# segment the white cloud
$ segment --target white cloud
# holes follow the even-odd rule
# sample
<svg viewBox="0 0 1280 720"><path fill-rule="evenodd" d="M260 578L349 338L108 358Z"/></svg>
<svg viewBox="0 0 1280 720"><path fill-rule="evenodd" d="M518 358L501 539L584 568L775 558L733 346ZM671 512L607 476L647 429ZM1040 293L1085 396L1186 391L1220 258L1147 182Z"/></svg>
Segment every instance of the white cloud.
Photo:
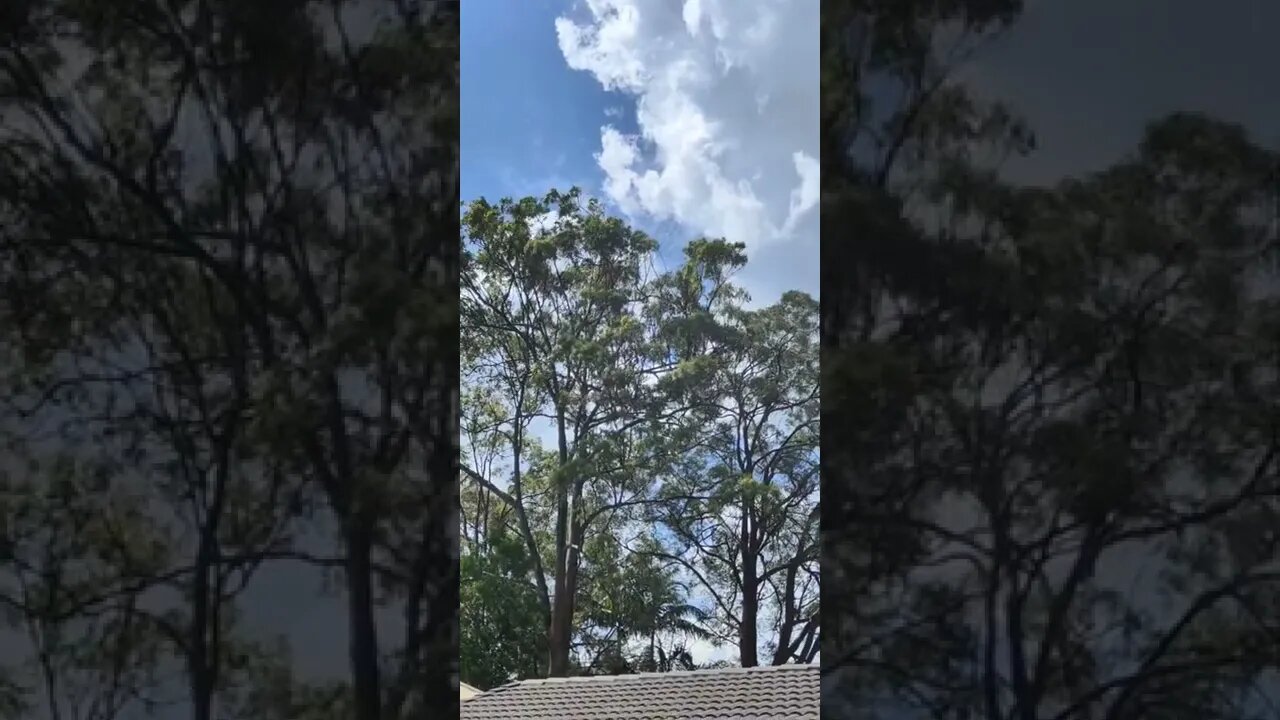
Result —
<svg viewBox="0 0 1280 720"><path fill-rule="evenodd" d="M570 67L591 73L604 88L633 97L638 133L629 136L610 124L602 127L598 163L605 176L603 191L625 214L679 223L692 232L744 242L753 258L768 257L772 273L783 272L790 281L754 270L751 274L770 291L768 279L816 291L817 263L819 3L814 0L585 0L580 17L556 19L560 49Z"/></svg>
<svg viewBox="0 0 1280 720"><path fill-rule="evenodd" d="M688 641L688 649L695 664L699 666L705 666L712 663L724 661L738 662L736 648L723 644L718 645L711 641L696 638Z"/></svg>

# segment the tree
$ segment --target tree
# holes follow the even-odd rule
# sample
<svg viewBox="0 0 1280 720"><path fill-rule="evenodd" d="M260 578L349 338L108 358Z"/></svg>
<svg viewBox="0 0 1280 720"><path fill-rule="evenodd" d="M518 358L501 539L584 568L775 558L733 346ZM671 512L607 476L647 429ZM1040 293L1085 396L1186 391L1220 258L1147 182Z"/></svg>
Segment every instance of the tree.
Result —
<svg viewBox="0 0 1280 720"><path fill-rule="evenodd" d="M479 548L483 537L508 529L522 539L530 561L529 574L543 610L548 648L547 675L564 675L577 660L581 671L619 672L640 667L674 667L688 659L687 640L706 637L713 619L755 649L760 619L741 620L736 609L711 614L691 597L699 592L746 587L777 615L768 628L775 637L774 662L810 657L817 649L814 507L816 488L816 302L800 293L789 294L773 308L744 312L745 295L729 281L745 260L742 246L705 238L689 242L679 269L651 273L656 244L574 190L534 199L471 202L464 215L467 249L463 283L466 460L462 473L477 490L464 522ZM742 507L748 534L736 545L751 562L714 566L714 582L685 590L687 571L709 568L679 563L711 514L731 515ZM671 540L682 548L637 542L657 526L686 533ZM750 447L734 446L744 428ZM757 484L741 484L744 473Z"/></svg>
<svg viewBox="0 0 1280 720"><path fill-rule="evenodd" d="M946 326L948 306L931 297L940 277L951 272L952 255L943 255L909 219L934 166L944 157L965 158L992 141L997 151L1029 148L1031 138L1002 108L977 102L953 74L963 61L1009 26L1021 10L1021 2L900 3L852 0L824 7L822 30L822 307L822 551L826 602L824 606L824 709L858 715L904 711L876 694L891 680L869 681L881 635L906 595L917 587L906 574L920 558L920 530L910 524L858 522L871 502L887 511L939 501L911 479L909 431L923 422L907 415L919 394L946 377L916 341ZM938 623L907 628L937 637L927 654L917 653L912 671L947 686L960 670L940 648L968 641L954 626Z"/></svg>
<svg viewBox="0 0 1280 720"><path fill-rule="evenodd" d="M107 719L117 717L131 700L148 701L160 660L165 657L165 638L141 616L145 583L130 583L129 572L145 576L160 572L166 562L163 539L151 528L137 522L139 510L123 492L103 486L95 464L64 454L39 458L10 469L24 473L20 479L6 478L0 509L0 529L6 548L3 570L4 590L0 597L5 613L6 649L27 650L12 667L10 709L54 717L74 716Z"/></svg>
<svg viewBox="0 0 1280 720"><path fill-rule="evenodd" d="M659 556L687 571L714 600L716 623L737 643L743 667L757 665L761 624L768 621L773 664L811 660L818 651L817 494L818 421L817 302L801 292L786 293L777 304L758 310L744 310L739 303L743 297L708 270L715 267L717 246L694 242L686 250L687 260L668 288L678 299L670 304L687 318L702 318L699 325L676 325L684 329L698 327L697 336L685 333L672 340L694 347L667 381L699 409L688 416L693 427L687 455L662 490L670 501L656 508L655 519L671 532L672 542ZM704 303L688 308L687 298Z"/></svg>
<svg viewBox="0 0 1280 720"><path fill-rule="evenodd" d="M9 281L22 285L24 301L9 319L24 341L26 353L75 358L46 376L47 368L13 368L10 404L15 405L15 441L40 444L37 436L52 424L67 454L54 460L72 463L68 471L103 489L95 499L113 523L103 528L79 527L72 536L84 545L64 562L86 552L108 560L108 575L81 589L59 588L64 599L81 605L73 616L128 599L132 604L172 588L182 600L162 612L129 606L127 621L163 641L186 666L194 717L213 718L216 689L227 669L224 656L233 626L235 600L264 561L287 546L292 503L282 500L298 491L284 485L282 473L245 444L250 364L241 327L227 311L232 306L210 277L193 274L172 261L117 253L94 261L111 260L109 272L85 263L83 256L29 253L35 267L16 268ZM86 290L112 297L95 328L72 334L47 332ZM47 693L51 716L59 716L57 695L51 686ZM34 615L36 623L62 623L45 612ZM46 685L59 680L49 666ZM124 598L102 590L116 585ZM57 648L45 648L52 663Z"/></svg>
<svg viewBox="0 0 1280 720"><path fill-rule="evenodd" d="M532 566L523 540L508 521L510 510L504 507L497 510L500 517L483 524L477 535L469 537L462 557L460 606L462 610L462 629L459 648L462 680L479 688L492 688L510 681L537 677L546 657L546 636L543 613L536 587L532 583ZM486 491L478 489L467 495L484 497L483 502L493 502Z"/></svg>
<svg viewBox="0 0 1280 720"><path fill-rule="evenodd" d="M692 602L690 588L678 580L669 565L660 561L656 541L642 539L640 548L631 548L613 534L597 536L595 543L585 551L587 567L577 623L581 630L581 653L587 658L582 662L585 672L613 674L643 672L669 672L676 669L693 670L695 666L689 646L693 640L708 641L715 637L707 627L711 614Z"/></svg>
<svg viewBox="0 0 1280 720"><path fill-rule="evenodd" d="M555 677L568 672L575 599L578 593L581 549L599 523L649 495L650 485L645 469L646 441L641 433L650 416L644 383L662 370L647 361L641 305L645 290L643 263L655 247L651 239L604 214L597 200L583 202L578 190L552 192L542 199L504 200L495 206L481 199L469 204L463 220L467 251L463 274L463 320L467 344L476 348L467 380L493 390L491 397L503 404L503 418L494 428L509 446L510 478L498 481L464 465L464 473L510 506L534 565L533 572L546 617L549 655L546 672ZM530 483L545 491L554 535L549 544L538 541ZM554 435L554 450L543 454L530 434L539 421Z"/></svg>

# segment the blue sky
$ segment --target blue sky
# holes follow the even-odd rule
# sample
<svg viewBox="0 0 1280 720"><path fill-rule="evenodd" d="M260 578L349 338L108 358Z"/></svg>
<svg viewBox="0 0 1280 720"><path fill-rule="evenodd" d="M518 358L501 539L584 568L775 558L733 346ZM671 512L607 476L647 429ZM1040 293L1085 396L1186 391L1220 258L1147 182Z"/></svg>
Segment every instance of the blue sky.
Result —
<svg viewBox="0 0 1280 720"><path fill-rule="evenodd" d="M660 241L665 264L677 262L682 244L699 235L747 242L751 261L738 279L760 303L772 302L785 289L800 288L817 295L817 208L790 213L791 196L803 187L817 200L817 3L794 6L786 0L763 0L747 4L710 0L680 3L631 0L471 0L463 5L461 40L462 200L537 195L575 185L606 202L606 206ZM807 185L793 155L811 158Z"/></svg>
<svg viewBox="0 0 1280 720"><path fill-rule="evenodd" d="M602 191L603 174L595 157L601 150L601 126L607 123L626 133L636 133L634 102L623 93L604 89L590 74L570 68L558 44L555 20L573 10L574 3L567 0L474 0L464 5L461 35L461 141L462 153L461 198L466 202L483 197L493 202L503 197L540 196L551 189L566 190L574 185L603 200L616 213L618 209ZM665 262L678 263L681 245L695 234L672 221L640 216L633 223L661 242L660 254Z"/></svg>
<svg viewBox="0 0 1280 720"><path fill-rule="evenodd" d="M462 197L465 202L482 196L494 200L504 196L540 195L554 186L562 190L572 183L598 191L600 173L592 156L599 150L599 129L607 108L623 105L587 74L569 69L557 44L554 21L567 5L557 0L530 0L522 2L475 0L464 3L461 36L461 95Z"/></svg>
<svg viewBox="0 0 1280 720"><path fill-rule="evenodd" d="M503 197L540 196L551 189L565 190L575 185L617 210L602 193L603 176L595 156L601 151L600 127L607 122L624 132L636 132L634 103L621 93L605 90L590 74L570 69L557 41L555 19L572 10L573 3L565 0L474 0L464 5L461 35L461 129L462 164L461 195L464 202L483 197L493 202ZM676 223L649 218L635 218L635 224L662 242L660 254L665 262L678 263L681 245L691 236Z"/></svg>

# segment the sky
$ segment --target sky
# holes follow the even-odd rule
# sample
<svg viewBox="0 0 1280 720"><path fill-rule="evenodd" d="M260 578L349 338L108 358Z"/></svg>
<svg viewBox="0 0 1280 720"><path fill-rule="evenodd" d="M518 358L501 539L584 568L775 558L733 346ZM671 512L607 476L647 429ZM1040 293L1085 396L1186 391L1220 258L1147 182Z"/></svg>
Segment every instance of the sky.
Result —
<svg viewBox="0 0 1280 720"><path fill-rule="evenodd" d="M817 295L818 241L818 2L712 0L657 2L642 0L473 0L462 7L462 199L520 197L576 185L660 241L665 266L677 264L682 245L698 235L745 242L750 262L738 278L757 304L770 303L791 288Z"/></svg>
<svg viewBox="0 0 1280 720"><path fill-rule="evenodd" d="M977 56L963 76L991 97L1003 100L1026 119L1037 135L1038 150L1030 156L1008 164L1009 177L1036 184L1101 169L1137 147L1145 123L1171 112L1182 110L1198 111L1244 125L1258 142L1273 146L1280 142L1280 93L1276 93L1276 68L1280 66L1280 46L1275 43L1275 29L1280 26L1280 3L1263 0L1225 0L1210 4L1195 0L1165 0L1159 3L1118 3L1113 0L1031 1L1011 31Z"/></svg>

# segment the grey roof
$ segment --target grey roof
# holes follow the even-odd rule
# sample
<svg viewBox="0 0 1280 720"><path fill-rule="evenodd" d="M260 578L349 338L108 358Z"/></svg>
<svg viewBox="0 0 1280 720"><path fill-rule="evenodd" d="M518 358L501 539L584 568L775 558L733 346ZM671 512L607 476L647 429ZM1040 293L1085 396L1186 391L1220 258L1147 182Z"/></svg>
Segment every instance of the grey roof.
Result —
<svg viewBox="0 0 1280 720"><path fill-rule="evenodd" d="M820 716L820 682L818 665L785 665L768 667L536 680L519 681L483 693L461 703L461 720L689 720L817 720Z"/></svg>

